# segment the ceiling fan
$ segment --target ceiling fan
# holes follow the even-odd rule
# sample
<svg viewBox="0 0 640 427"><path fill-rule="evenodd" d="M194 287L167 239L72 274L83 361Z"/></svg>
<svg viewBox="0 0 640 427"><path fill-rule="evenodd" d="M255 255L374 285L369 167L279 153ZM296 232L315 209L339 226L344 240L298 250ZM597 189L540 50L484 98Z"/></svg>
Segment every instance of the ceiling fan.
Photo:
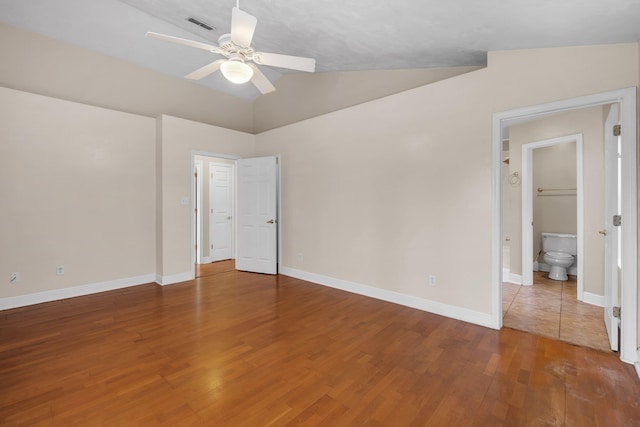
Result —
<svg viewBox="0 0 640 427"><path fill-rule="evenodd" d="M224 56L227 59L219 59L196 70L185 76L187 79L199 80L219 70L227 80L237 84L241 84L251 81L263 95L275 91L274 86L255 64L271 66L309 72L315 72L315 59L270 53L256 52L251 44L257 22L257 18L239 9L239 0L232 11L231 33L222 35L218 40L218 46L147 31L146 36L157 39L200 49Z"/></svg>

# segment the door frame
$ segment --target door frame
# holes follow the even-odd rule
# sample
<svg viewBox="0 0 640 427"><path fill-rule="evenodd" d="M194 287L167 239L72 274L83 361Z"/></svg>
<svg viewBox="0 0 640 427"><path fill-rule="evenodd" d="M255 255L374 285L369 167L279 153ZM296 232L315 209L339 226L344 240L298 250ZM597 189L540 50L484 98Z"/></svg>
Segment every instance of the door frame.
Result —
<svg viewBox="0 0 640 427"><path fill-rule="evenodd" d="M204 165L203 161L194 159L194 173L195 183L194 196L192 197L194 208L193 212L195 215L194 224L195 222L193 233L195 241L195 263L199 264L203 262L202 232L203 214L202 210L203 184L202 173L203 175Z"/></svg>
<svg viewBox="0 0 640 427"><path fill-rule="evenodd" d="M220 166L229 167L231 170L231 194L232 192L231 206L233 213L231 221L232 232L231 233L231 253L233 258L235 259L236 250L235 249L236 238L235 225L236 218L235 217L236 179L236 163L226 163L218 162L214 160L209 160L209 172L211 173L212 166ZM210 199L209 207L210 209L208 213L209 231L209 244L212 245L214 240L213 235L214 225L213 215L211 215L211 200L213 200L213 187L211 184L212 179L209 176L209 201ZM213 259L213 255L210 254L210 258Z"/></svg>
<svg viewBox="0 0 640 427"><path fill-rule="evenodd" d="M282 253L282 232L283 228L282 209L282 177L281 169L282 161L281 154L271 155L277 158L276 173L277 183L276 181L277 213L278 222L277 231L277 270L281 271ZM237 160L243 158L242 156L233 155L197 150L191 150L190 157L190 177L193 177L195 172L195 156L213 157L232 160ZM191 220L191 236L190 240L191 244L189 248L191 263L191 278L195 278L195 251L193 250L195 243L195 215L190 215ZM195 208L195 190L193 185L191 185L191 208ZM236 202L237 198L234 193L234 213L236 210ZM234 232L234 242L237 242L237 229ZM237 243L234 247L234 259L237 254ZM237 168L234 163L234 173L237 174ZM237 185L237 176L234 174L234 181ZM253 155L245 157L258 157L257 155ZM234 191L238 188L236 184Z"/></svg>
<svg viewBox="0 0 640 427"><path fill-rule="evenodd" d="M579 261L577 265L577 299L583 302L583 292L584 240L583 236L584 228L583 181L583 134L576 134L522 144L522 217L521 227L522 249L522 284L528 286L533 285L533 230L530 225L533 220L533 191L532 187L533 179L533 150L572 142L576 142L576 194L577 202L576 206L577 244L577 257Z"/></svg>
<svg viewBox="0 0 640 427"><path fill-rule="evenodd" d="M196 167L195 169L196 156L212 157L233 160L242 158L239 156L210 152L197 150L192 150L190 154L190 176L193 177L195 173ZM191 221L190 229L191 231L191 237L190 239L191 243L190 248L191 258L191 277L195 277L195 270L196 260L195 251L193 249L196 243L196 226L195 215L190 215ZM192 184L191 189L192 213L196 203L194 186Z"/></svg>
<svg viewBox="0 0 640 427"><path fill-rule="evenodd" d="M620 103L620 116L623 129L621 137L622 171L622 212L624 232L622 236L622 252L621 324L620 360L632 364L638 362L637 337L637 298L638 292L637 249L637 203L638 199L637 188L637 130L636 87L622 89L494 113L492 119L492 237L491 245L492 261L492 301L491 324L495 329L502 329L502 181L501 177L502 129L525 120L570 110L614 103Z"/></svg>

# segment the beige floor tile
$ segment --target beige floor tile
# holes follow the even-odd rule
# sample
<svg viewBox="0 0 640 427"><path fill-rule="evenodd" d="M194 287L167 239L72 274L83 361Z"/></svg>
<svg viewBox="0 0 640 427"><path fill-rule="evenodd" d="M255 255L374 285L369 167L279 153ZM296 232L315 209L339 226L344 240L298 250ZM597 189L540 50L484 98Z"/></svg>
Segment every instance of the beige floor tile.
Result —
<svg viewBox="0 0 640 427"><path fill-rule="evenodd" d="M561 294L552 294L544 292L529 291L524 289L518 293L514 299L514 303L525 304L536 307L557 312L559 312L561 307Z"/></svg>
<svg viewBox="0 0 640 427"><path fill-rule="evenodd" d="M579 315L585 317L590 317L594 318L598 321L603 321L604 312L603 308L572 299L564 298L564 296L562 300L561 311L563 313L570 313L575 315Z"/></svg>
<svg viewBox="0 0 640 427"><path fill-rule="evenodd" d="M526 331L536 334L569 342L573 344L585 346L601 350L609 351L609 344L603 320L603 308L577 301L577 281L575 276L569 276L568 281L556 281L548 278L546 272L534 272L534 286L522 286L503 282L503 326Z"/></svg>
<svg viewBox="0 0 640 427"><path fill-rule="evenodd" d="M611 351L603 319L597 319L587 316L566 312L562 312L560 324L560 339L571 343L605 351Z"/></svg>
<svg viewBox="0 0 640 427"><path fill-rule="evenodd" d="M559 329L560 313L553 313L541 311L535 312L531 312L528 314L514 312L512 305L512 307L503 319L503 325L510 328L530 332L539 335L557 339L559 338Z"/></svg>

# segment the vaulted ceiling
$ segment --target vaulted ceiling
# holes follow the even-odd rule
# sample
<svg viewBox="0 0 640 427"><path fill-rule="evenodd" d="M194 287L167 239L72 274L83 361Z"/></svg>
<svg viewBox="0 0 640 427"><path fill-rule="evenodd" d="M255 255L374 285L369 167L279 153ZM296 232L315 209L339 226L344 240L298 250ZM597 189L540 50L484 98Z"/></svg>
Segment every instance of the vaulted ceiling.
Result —
<svg viewBox="0 0 640 427"><path fill-rule="evenodd" d="M633 42L640 40L640 0L482 0L400 0L396 1L334 0L242 0L239 7L257 18L258 22L253 43L257 50L317 58L317 72L340 71L406 69L484 65L487 51L494 50ZM232 7L236 6L236 0L0 0L0 22L74 44L179 78L219 57L208 52L146 38L144 33L152 31L214 44L220 35L229 32ZM199 81L204 86L246 99L254 99L260 94L251 84L233 85L217 73ZM277 80L286 70L262 66L261 70L278 86ZM187 18L195 18L213 27L210 32L189 22Z"/></svg>

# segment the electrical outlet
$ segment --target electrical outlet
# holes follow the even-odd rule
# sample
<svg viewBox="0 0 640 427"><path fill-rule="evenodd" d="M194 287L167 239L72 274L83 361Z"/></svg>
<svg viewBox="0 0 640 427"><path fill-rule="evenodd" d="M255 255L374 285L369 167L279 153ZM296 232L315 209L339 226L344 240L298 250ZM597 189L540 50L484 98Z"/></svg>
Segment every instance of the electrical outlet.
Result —
<svg viewBox="0 0 640 427"><path fill-rule="evenodd" d="M10 274L10 283L17 283L21 281L21 274L18 272L14 272Z"/></svg>
<svg viewBox="0 0 640 427"><path fill-rule="evenodd" d="M302 253L298 253L297 256L297 260L300 261L304 261L304 254Z"/></svg>
<svg viewBox="0 0 640 427"><path fill-rule="evenodd" d="M434 275L429 275L428 280L430 286L436 286L436 276Z"/></svg>
<svg viewBox="0 0 640 427"><path fill-rule="evenodd" d="M56 267L56 274L59 275L64 275L64 266L62 265Z"/></svg>

